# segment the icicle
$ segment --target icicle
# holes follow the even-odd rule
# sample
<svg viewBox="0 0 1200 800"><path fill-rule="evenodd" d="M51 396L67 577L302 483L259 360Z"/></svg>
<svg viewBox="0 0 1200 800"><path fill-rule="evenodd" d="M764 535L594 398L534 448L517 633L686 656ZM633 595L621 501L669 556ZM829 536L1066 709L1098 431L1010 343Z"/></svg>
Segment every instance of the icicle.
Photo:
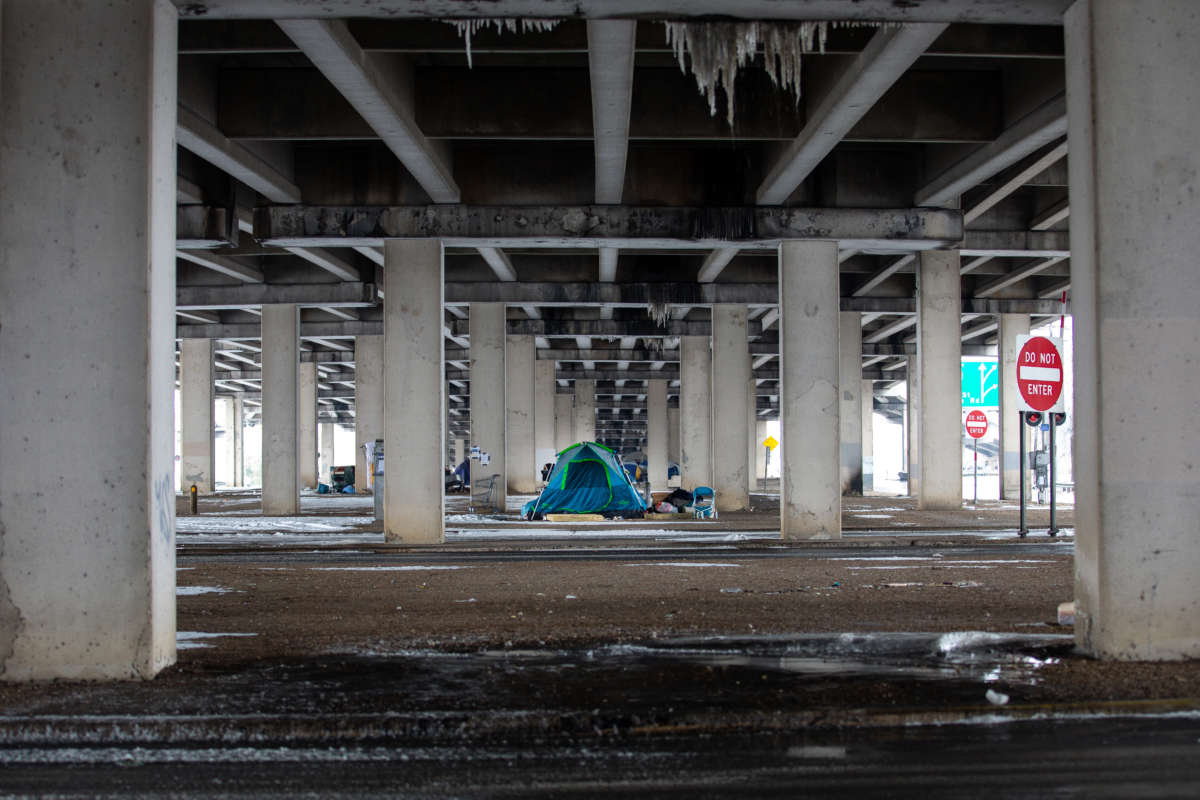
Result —
<svg viewBox="0 0 1200 800"><path fill-rule="evenodd" d="M667 43L671 46L682 72L686 74L689 66L685 53L690 57L690 67L699 89L708 102L710 114L716 115L716 90L718 85L725 89L727 108L726 118L731 128L734 124L735 84L737 73L755 58L760 44L763 48L765 69L774 84L793 95L798 106L801 90L801 66L803 53L825 51L828 29L831 24L837 27L872 26L876 23L851 21L825 22L683 22L665 21Z"/></svg>
<svg viewBox="0 0 1200 800"><path fill-rule="evenodd" d="M648 317L654 321L658 327L666 327L666 323L672 316L672 310L669 304L665 302L651 302L647 304L647 311Z"/></svg>
<svg viewBox="0 0 1200 800"><path fill-rule="evenodd" d="M498 32L502 33L506 30L511 33L526 33L531 31L536 32L545 32L553 29L562 20L545 18L474 18L472 19L447 19L442 21L455 26L460 37L464 39L467 59L469 68L473 68L471 44L472 35L482 29L489 26L495 27Z"/></svg>

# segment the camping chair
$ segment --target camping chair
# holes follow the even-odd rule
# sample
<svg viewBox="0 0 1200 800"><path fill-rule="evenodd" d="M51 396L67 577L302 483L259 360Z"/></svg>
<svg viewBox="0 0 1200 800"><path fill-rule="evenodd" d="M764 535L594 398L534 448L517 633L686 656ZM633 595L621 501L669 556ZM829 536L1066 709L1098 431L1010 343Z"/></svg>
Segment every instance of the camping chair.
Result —
<svg viewBox="0 0 1200 800"><path fill-rule="evenodd" d="M474 512L476 507L497 509L496 500L496 484L499 473L476 479L471 486L471 502L470 511Z"/></svg>
<svg viewBox="0 0 1200 800"><path fill-rule="evenodd" d="M697 486L693 491L693 502L692 507L694 519L716 519L718 515L715 505L715 493L712 488L705 486Z"/></svg>

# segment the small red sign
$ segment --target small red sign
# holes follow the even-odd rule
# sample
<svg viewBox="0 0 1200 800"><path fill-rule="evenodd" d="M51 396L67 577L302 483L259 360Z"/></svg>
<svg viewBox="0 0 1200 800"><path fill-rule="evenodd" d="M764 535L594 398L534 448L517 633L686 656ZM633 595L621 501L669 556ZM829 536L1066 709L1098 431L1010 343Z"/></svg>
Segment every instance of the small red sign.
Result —
<svg viewBox="0 0 1200 800"><path fill-rule="evenodd" d="M1063 362L1058 349L1052 341L1045 337L1035 336L1029 338L1020 348L1017 361L1017 384L1020 395L1032 411L1047 411L1057 406L1063 387Z"/></svg>
<svg viewBox="0 0 1200 800"><path fill-rule="evenodd" d="M988 428L988 422L985 414L979 410L972 410L967 415L965 424L968 435L976 439L983 437L986 433Z"/></svg>

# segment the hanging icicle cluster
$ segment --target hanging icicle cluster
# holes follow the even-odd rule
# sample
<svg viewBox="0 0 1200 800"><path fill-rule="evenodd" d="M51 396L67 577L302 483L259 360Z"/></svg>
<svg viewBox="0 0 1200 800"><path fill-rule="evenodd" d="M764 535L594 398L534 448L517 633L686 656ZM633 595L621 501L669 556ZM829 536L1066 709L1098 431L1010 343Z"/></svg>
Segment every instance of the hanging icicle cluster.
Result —
<svg viewBox="0 0 1200 800"><path fill-rule="evenodd" d="M467 60L469 68L473 66L471 44L472 35L480 30L490 26L495 27L498 32L525 33L530 31L545 32L554 28L562 20L545 18L475 18L473 19L449 19L443 21L455 26L461 38L465 39Z"/></svg>
<svg viewBox="0 0 1200 800"><path fill-rule="evenodd" d="M764 52L765 68L772 81L781 88L792 93L798 104L801 92L801 62L803 53L824 52L827 33L830 26L864 24L848 22L685 22L665 21L666 35L683 73L689 71L684 52L690 57L690 65L700 91L706 98L712 115L716 115L716 91L718 84L725 89L727 109L726 117L730 127L734 125L735 81L738 72L755 58L760 44Z"/></svg>
<svg viewBox="0 0 1200 800"><path fill-rule="evenodd" d="M652 302L647 303L647 314L649 318L653 320L658 327L666 327L666 323L672 316L672 307L666 302Z"/></svg>

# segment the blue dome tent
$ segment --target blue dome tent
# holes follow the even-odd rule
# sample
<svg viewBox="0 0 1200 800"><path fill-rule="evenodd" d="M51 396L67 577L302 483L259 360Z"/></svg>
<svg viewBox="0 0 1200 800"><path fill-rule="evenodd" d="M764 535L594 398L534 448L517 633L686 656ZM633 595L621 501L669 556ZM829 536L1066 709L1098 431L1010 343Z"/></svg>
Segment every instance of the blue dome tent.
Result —
<svg viewBox="0 0 1200 800"><path fill-rule="evenodd" d="M644 499L630 481L619 456L614 450L596 442L579 442L557 453L557 461L548 477L546 486L537 499L526 504L522 516L527 519L541 519L545 514L556 513L601 514L607 517L640 518L644 515L645 505Z"/></svg>

